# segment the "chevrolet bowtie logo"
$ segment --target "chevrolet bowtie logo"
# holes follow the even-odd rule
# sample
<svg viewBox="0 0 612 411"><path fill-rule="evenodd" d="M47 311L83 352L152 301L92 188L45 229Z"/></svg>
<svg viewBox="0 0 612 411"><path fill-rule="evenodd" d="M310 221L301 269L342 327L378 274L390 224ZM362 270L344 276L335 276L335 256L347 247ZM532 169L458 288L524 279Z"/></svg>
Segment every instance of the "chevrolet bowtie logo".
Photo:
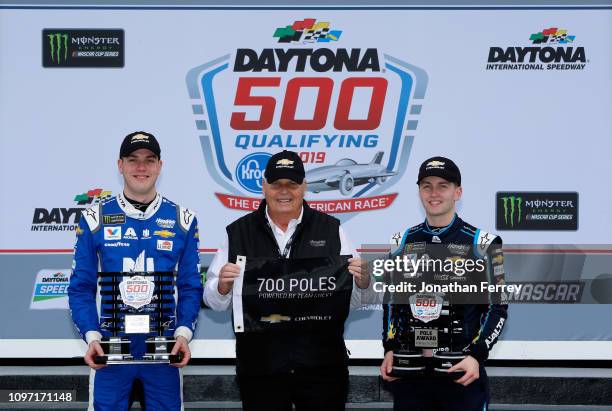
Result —
<svg viewBox="0 0 612 411"><path fill-rule="evenodd" d="M293 160L285 159L281 159L276 162L277 165L281 165L288 166L293 165L294 161Z"/></svg>
<svg viewBox="0 0 612 411"><path fill-rule="evenodd" d="M171 238L175 236L175 233L167 230L156 230L155 232L154 230L154 235L157 236L164 238Z"/></svg>
<svg viewBox="0 0 612 411"><path fill-rule="evenodd" d="M150 137L142 134L137 134L131 137L131 143L140 142L140 141L144 141L148 142Z"/></svg>
<svg viewBox="0 0 612 411"><path fill-rule="evenodd" d="M291 319L290 317L279 314L272 314L269 316L261 317L260 321L267 322L272 324L277 323L279 323L283 321L290 321Z"/></svg>
<svg viewBox="0 0 612 411"><path fill-rule="evenodd" d="M445 163L440 161L435 160L428 163L427 164L428 167L437 167L444 166Z"/></svg>

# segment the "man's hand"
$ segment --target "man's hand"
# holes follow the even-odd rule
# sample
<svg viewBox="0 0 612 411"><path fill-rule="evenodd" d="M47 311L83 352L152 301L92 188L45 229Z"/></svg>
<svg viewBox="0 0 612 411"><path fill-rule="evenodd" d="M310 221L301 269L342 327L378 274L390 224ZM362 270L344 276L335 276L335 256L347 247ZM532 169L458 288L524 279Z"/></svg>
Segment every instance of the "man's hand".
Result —
<svg viewBox="0 0 612 411"><path fill-rule="evenodd" d="M458 371L462 370L466 372L462 377L455 381L455 382L464 386L467 386L479 378L479 363L475 358L471 356L467 356L466 358L449 369L448 372Z"/></svg>
<svg viewBox="0 0 612 411"><path fill-rule="evenodd" d="M388 381L393 381L397 379L399 379L398 378L390 376L391 371L392 373L393 357L393 351L388 351L385 355L384 359L380 367L381 377L382 375L383 380Z"/></svg>
<svg viewBox="0 0 612 411"><path fill-rule="evenodd" d="M353 275L358 288L362 289L366 289L369 285L370 279L369 273L366 266L366 262L359 258L351 258L347 261L349 262L348 269L352 276Z"/></svg>
<svg viewBox="0 0 612 411"><path fill-rule="evenodd" d="M87 365L93 369L97 370L106 366L105 364L96 364L94 361L95 356L103 356L104 352L101 346L99 341L95 340L88 345L87 351L84 356L84 360Z"/></svg>
<svg viewBox="0 0 612 411"><path fill-rule="evenodd" d="M226 295L231 291L234 282L237 277L239 277L241 269L239 265L231 263L226 263L221 269L219 274L218 287L219 294Z"/></svg>
<svg viewBox="0 0 612 411"><path fill-rule="evenodd" d="M189 346L186 338L182 336L177 336L176 341L170 355L177 355L179 352L183 354L183 360L179 363L171 363L171 365L177 368L181 368L185 366L189 361L191 357Z"/></svg>

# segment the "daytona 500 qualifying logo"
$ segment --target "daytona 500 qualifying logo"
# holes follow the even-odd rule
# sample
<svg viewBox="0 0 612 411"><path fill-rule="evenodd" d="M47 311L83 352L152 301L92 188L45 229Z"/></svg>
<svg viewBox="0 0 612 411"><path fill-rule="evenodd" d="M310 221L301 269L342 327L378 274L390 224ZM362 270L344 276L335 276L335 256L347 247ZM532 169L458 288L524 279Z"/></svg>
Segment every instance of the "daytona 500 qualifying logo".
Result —
<svg viewBox="0 0 612 411"><path fill-rule="evenodd" d="M212 178L225 192L217 192L216 196L228 208L247 211L255 210L261 201L262 179L266 164L271 155L285 149L298 152L306 167L307 199L311 207L332 214L384 209L391 205L398 193L388 193L391 187L400 181L407 165L420 114L428 79L424 70L375 48L341 46L348 34L330 23L308 18L271 31L270 44L262 48L239 48L228 54L188 70L186 81L207 170Z"/></svg>

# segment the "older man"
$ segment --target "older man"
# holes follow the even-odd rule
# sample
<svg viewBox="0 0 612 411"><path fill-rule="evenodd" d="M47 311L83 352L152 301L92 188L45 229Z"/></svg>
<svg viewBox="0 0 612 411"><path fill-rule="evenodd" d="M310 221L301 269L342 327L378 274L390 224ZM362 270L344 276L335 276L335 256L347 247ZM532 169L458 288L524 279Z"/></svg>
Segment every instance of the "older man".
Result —
<svg viewBox="0 0 612 411"><path fill-rule="evenodd" d="M350 305L359 305L360 289L367 289L370 282L368 276L362 275L361 262L336 218L310 208L304 200L306 187L304 166L299 156L294 152L285 150L272 156L267 164L263 189L264 198L259 209L227 225L227 239L216 255L210 267L204 291L204 302L216 311L230 308L234 282L240 273L240 266L234 264L238 255L254 258L301 258L352 255L348 269L355 279ZM278 332L236 334L237 371L244 410L291 410L292 404L299 410L321 409L332 410L344 410L348 383L347 355L343 337L343 327L327 328L324 332L312 333L306 329Z"/></svg>

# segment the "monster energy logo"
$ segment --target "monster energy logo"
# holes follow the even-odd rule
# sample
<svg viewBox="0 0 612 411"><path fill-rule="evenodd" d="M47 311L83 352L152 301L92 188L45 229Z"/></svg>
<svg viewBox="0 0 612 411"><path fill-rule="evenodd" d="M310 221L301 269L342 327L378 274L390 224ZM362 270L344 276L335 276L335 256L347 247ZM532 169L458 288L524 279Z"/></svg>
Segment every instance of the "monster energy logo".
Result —
<svg viewBox="0 0 612 411"><path fill-rule="evenodd" d="M504 212L504 222L511 227L514 227L515 222L514 218L515 214L515 211L517 211L517 215L516 224L520 224L522 216L521 213L522 197L508 196L510 197L500 197L503 202Z"/></svg>
<svg viewBox="0 0 612 411"><path fill-rule="evenodd" d="M52 33L46 35L49 39L51 60L58 65L62 60L66 62L68 53L68 34L62 33Z"/></svg>

